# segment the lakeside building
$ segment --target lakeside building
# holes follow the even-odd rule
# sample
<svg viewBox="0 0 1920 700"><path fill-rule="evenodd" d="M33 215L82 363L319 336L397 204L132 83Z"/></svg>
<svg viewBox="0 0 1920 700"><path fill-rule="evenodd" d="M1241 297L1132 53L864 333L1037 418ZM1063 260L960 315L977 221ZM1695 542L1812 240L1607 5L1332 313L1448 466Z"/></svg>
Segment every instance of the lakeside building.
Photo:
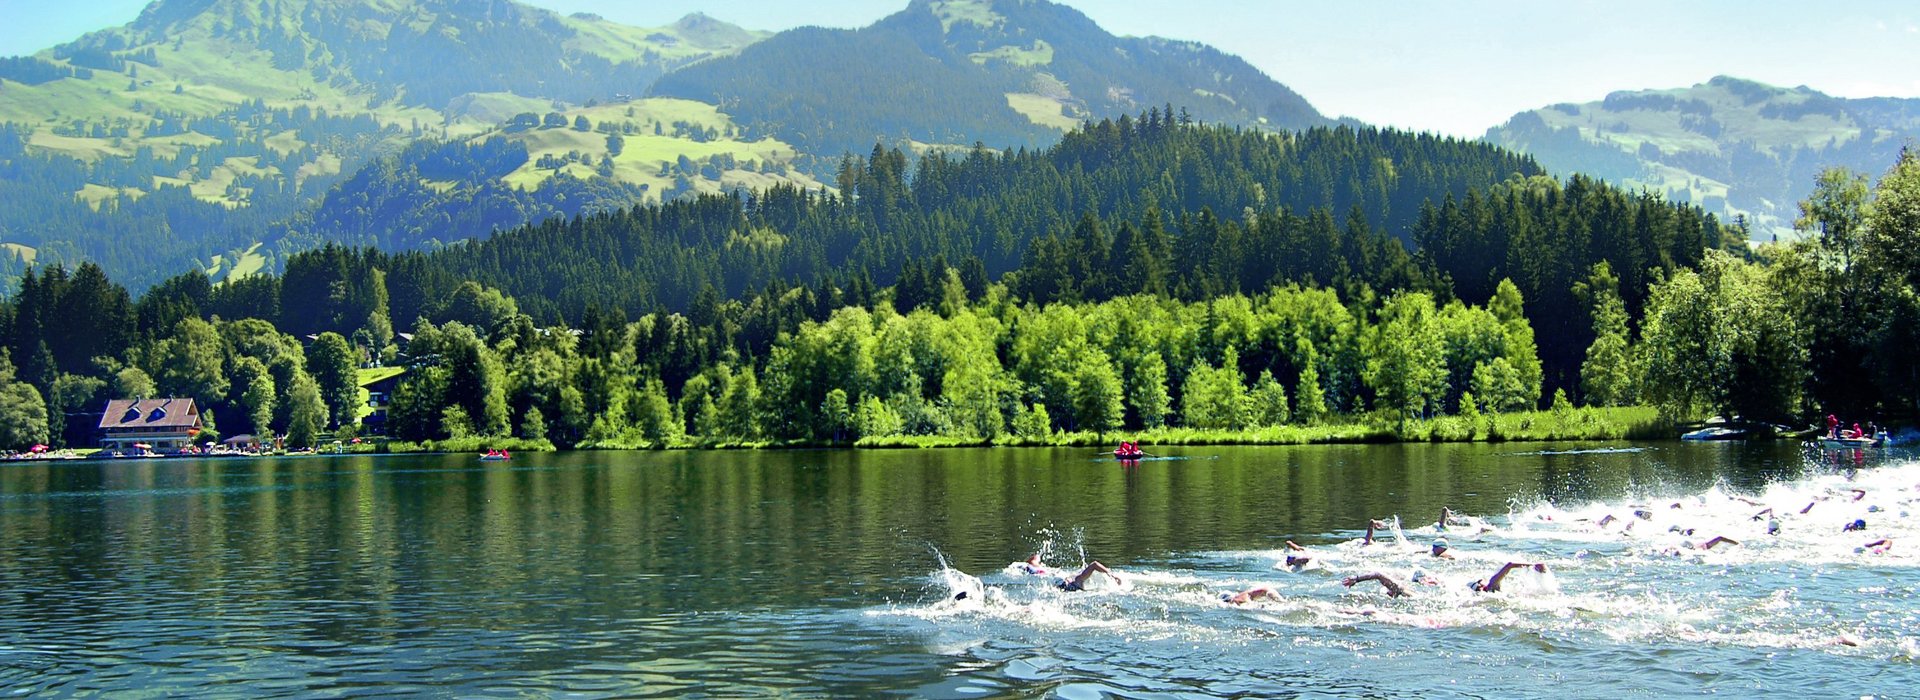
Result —
<svg viewBox="0 0 1920 700"><path fill-rule="evenodd" d="M102 448L115 452L142 450L175 450L188 445L203 429L200 413L191 398L157 398L153 399L115 399L108 403L99 423Z"/></svg>

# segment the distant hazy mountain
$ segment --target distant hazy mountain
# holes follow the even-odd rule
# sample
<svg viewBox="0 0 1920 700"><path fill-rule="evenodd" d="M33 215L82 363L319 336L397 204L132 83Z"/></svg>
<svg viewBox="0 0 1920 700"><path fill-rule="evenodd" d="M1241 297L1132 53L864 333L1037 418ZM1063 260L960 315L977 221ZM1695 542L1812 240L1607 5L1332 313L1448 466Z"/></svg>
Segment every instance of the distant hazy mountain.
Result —
<svg viewBox="0 0 1920 700"><path fill-rule="evenodd" d="M1558 173L1583 172L1627 185L1651 188L1677 200L1696 202L1730 220L1739 213L1747 216L1756 239L1791 235L1798 203L1808 195L1819 170L1840 165L1878 177L1908 141L1920 136L1920 99L1841 99L1803 87L1787 89L1724 76L1690 88L1612 93L1600 102L1556 105L1519 114L1486 134L1487 141L1532 154L1541 164Z"/></svg>
<svg viewBox="0 0 1920 700"><path fill-rule="evenodd" d="M716 103L742 122L817 153L862 152L878 140L957 145L983 141L991 145L1046 144L1082 120L1131 114L1169 105L1203 121L1295 130L1328 123L1306 100L1238 58L1202 44L1154 38L1115 38L1075 9L1041 0L915 0L904 10L857 31L810 28L787 31L728 56L698 63L662 78L652 93Z"/></svg>
<svg viewBox="0 0 1920 700"><path fill-rule="evenodd" d="M689 194L791 182L814 188L846 152L866 153L876 143L906 147L1047 145L1080 120L1170 107L1202 121L1286 130L1327 123L1303 98L1239 60L1202 45L1154 38L1115 38L1074 10L1040 0L922 0L864 30L806 28L768 36L695 13L668 27L632 28L589 15L564 16L507 0L158 0L127 26L98 31L34 56L0 60L0 286L26 263L101 261L115 277L140 287L195 265L218 278L273 268L284 253L329 241L421 248L486 235L497 227Z"/></svg>

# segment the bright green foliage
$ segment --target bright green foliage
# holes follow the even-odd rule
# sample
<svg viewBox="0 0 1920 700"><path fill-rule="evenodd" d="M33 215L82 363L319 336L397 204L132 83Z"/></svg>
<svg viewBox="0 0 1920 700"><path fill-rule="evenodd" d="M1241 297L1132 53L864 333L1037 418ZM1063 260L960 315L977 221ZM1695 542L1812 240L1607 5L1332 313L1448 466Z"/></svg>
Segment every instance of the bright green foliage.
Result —
<svg viewBox="0 0 1920 700"><path fill-rule="evenodd" d="M1140 426L1149 429L1163 427L1171 410L1171 398L1168 392L1167 368L1160 355L1156 352L1148 354L1138 365L1128 391L1126 399Z"/></svg>
<svg viewBox="0 0 1920 700"><path fill-rule="evenodd" d="M49 439L48 413L46 405L37 389L25 382L13 381L0 382L0 450L25 450L36 444L45 444Z"/></svg>
<svg viewBox="0 0 1920 700"><path fill-rule="evenodd" d="M1260 427L1272 427L1286 424L1290 418L1288 399L1284 386L1277 382L1270 371L1263 371L1253 390L1251 397L1253 409L1253 425Z"/></svg>
<svg viewBox="0 0 1920 700"><path fill-rule="evenodd" d="M50 439L47 406L38 390L28 383L16 380L17 372L6 351L0 349L0 450L24 451L36 444L44 444Z"/></svg>
<svg viewBox="0 0 1920 700"><path fill-rule="evenodd" d="M459 405L451 405L442 410L441 419L442 432L452 439L459 439L471 437L474 431L472 421L467 411Z"/></svg>
<svg viewBox="0 0 1920 700"><path fill-rule="evenodd" d="M1295 359L1300 368L1295 394L1297 398L1295 406L1294 417L1301 423L1310 424L1316 422L1329 412L1319 375L1319 359L1313 341L1303 336L1296 338L1295 349Z"/></svg>
<svg viewBox="0 0 1920 700"><path fill-rule="evenodd" d="M265 437L272 435L271 423L274 413L274 406L277 398L274 380L266 365L255 357L241 356L233 364L234 388L238 392L237 403L247 418L253 435Z"/></svg>
<svg viewBox="0 0 1920 700"><path fill-rule="evenodd" d="M828 439L837 442L845 442L851 437L856 427L854 423L854 415L845 389L835 388L828 392L822 403L821 415Z"/></svg>
<svg viewBox="0 0 1920 700"><path fill-rule="evenodd" d="M1217 368L1207 363L1198 363L1189 371L1184 389L1182 417L1185 425L1194 428L1216 430L1237 430L1246 427L1252 417L1252 404L1237 368L1238 356L1230 350L1225 363Z"/></svg>
<svg viewBox="0 0 1920 700"><path fill-rule="evenodd" d="M651 443L658 444L678 439L684 435L684 424L674 416L663 384L656 378L649 378L636 396L631 414L634 424L640 431L642 436Z"/></svg>
<svg viewBox="0 0 1920 700"><path fill-rule="evenodd" d="M1594 265L1588 279L1575 286L1575 294L1587 302L1593 323L1594 340L1588 349L1580 371L1586 406L1627 406L1637 398L1634 369L1629 347L1628 314L1618 293L1618 281L1609 264L1602 262Z"/></svg>
<svg viewBox="0 0 1920 700"><path fill-rule="evenodd" d="M1669 417L1693 417L1703 409L1731 416L1768 419L1789 417L1798 409L1807 361L1802 333L1766 270L1718 252L1708 256L1703 272L1681 271L1665 284L1656 285L1643 326L1641 356L1647 397Z"/></svg>
<svg viewBox="0 0 1920 700"><path fill-rule="evenodd" d="M1095 351L1084 355L1072 379L1071 394L1075 420L1076 429L1103 432L1120 429L1124 418L1120 379L1103 352Z"/></svg>
<svg viewBox="0 0 1920 700"><path fill-rule="evenodd" d="M330 408L330 425L343 426L357 422L357 412L363 402L359 398L357 367L352 349L340 334L329 331L320 334L306 350L306 370L320 388L322 398Z"/></svg>
<svg viewBox="0 0 1920 700"><path fill-rule="evenodd" d="M537 405L529 408L522 414L519 432L519 436L528 439L540 439L545 438L548 432L547 421Z"/></svg>
<svg viewBox="0 0 1920 700"><path fill-rule="evenodd" d="M902 434L903 427L901 419L895 411L879 398L869 395L862 399L855 413L855 425L860 437L888 437Z"/></svg>
<svg viewBox="0 0 1920 700"><path fill-rule="evenodd" d="M1504 357L1497 357L1476 366L1472 374L1471 393L1475 394L1488 411L1498 413L1533 409L1529 392L1519 371Z"/></svg>
<svg viewBox="0 0 1920 700"><path fill-rule="evenodd" d="M80 446L92 443L94 426L88 421L60 420L70 414L87 414L100 408L110 398L107 394L108 382L95 377L62 373L55 381L45 398L49 415L49 444L56 446Z"/></svg>
<svg viewBox="0 0 1920 700"><path fill-rule="evenodd" d="M1047 410L1044 405L1035 403L1017 412L1012 424L1013 433L1019 437L1033 439L1043 439L1051 435L1052 430Z"/></svg>
<svg viewBox="0 0 1920 700"><path fill-rule="evenodd" d="M119 370L114 376L113 391L117 397L138 399L155 397L158 393L156 385L152 378L144 371L137 367L129 366Z"/></svg>
<svg viewBox="0 0 1920 700"><path fill-rule="evenodd" d="M1516 369L1527 407L1537 405L1542 389L1542 368L1532 326L1524 311L1524 304L1520 290L1510 279L1502 279L1488 305L1488 310L1500 321L1505 338L1503 356Z"/></svg>
<svg viewBox="0 0 1920 700"><path fill-rule="evenodd" d="M717 404L717 422L712 433L705 436L738 441L758 439L762 433L756 412L760 399L756 374L751 367L746 367L730 375L720 400Z"/></svg>
<svg viewBox="0 0 1920 700"><path fill-rule="evenodd" d="M514 299L504 295L497 289L487 288L477 283L468 281L454 289L436 320L441 323L458 322L487 333L519 312Z"/></svg>
<svg viewBox="0 0 1920 700"><path fill-rule="evenodd" d="M1424 293L1403 293L1390 298L1381 311L1381 322L1368 333L1368 356L1365 379L1379 397L1379 406L1397 416L1403 421L1438 407L1445 388L1446 367L1443 348L1431 298Z"/></svg>
<svg viewBox="0 0 1920 700"><path fill-rule="evenodd" d="M176 324L171 335L155 344L150 356L152 364L149 368L159 385L159 390L169 396L191 397L201 406L210 406L224 399L229 386L221 339L212 324L197 318L186 318Z"/></svg>
<svg viewBox="0 0 1920 700"><path fill-rule="evenodd" d="M287 395L287 401L290 407L289 423L286 438L286 446L295 449L316 446L328 419L328 408L324 402L318 385L305 371L296 374Z"/></svg>

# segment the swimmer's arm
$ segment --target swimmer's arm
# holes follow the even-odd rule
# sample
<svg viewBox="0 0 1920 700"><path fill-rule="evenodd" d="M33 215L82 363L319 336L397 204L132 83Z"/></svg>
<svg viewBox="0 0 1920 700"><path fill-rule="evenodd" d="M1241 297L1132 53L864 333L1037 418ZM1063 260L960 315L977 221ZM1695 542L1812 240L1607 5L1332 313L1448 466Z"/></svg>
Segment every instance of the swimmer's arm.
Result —
<svg viewBox="0 0 1920 700"><path fill-rule="evenodd" d="M1307 550L1305 548L1290 540L1285 541L1285 545L1290 551L1303 552Z"/></svg>
<svg viewBox="0 0 1920 700"><path fill-rule="evenodd" d="M1349 588L1360 582L1373 581L1377 582L1386 589L1390 597L1399 597L1408 595L1402 586L1382 573L1376 572L1358 576L1350 577L1342 581L1342 585Z"/></svg>
<svg viewBox="0 0 1920 700"><path fill-rule="evenodd" d="M1703 550L1709 550L1718 544L1725 543L1739 546L1739 542L1723 536L1716 536L1699 547Z"/></svg>

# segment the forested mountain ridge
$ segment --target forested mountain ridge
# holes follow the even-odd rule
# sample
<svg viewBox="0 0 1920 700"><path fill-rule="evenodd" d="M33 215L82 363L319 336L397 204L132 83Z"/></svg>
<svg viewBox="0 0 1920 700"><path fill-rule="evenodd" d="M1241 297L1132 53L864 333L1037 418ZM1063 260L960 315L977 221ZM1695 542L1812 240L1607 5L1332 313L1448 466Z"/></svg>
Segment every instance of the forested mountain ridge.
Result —
<svg viewBox="0 0 1920 700"><path fill-rule="evenodd" d="M1677 200L1696 203L1728 220L1744 213L1757 240L1791 236L1798 204L1811 192L1820 170L1840 165L1861 172L1880 172L1912 138L1920 137L1920 100L1887 98L1847 99L1833 97L1806 87L1782 88L1723 75L1689 88L1615 92L1598 102L1556 105L1519 114L1486 134L1489 142L1531 154L1549 169L1559 173L1581 172L1629 187L1648 187Z"/></svg>
<svg viewBox="0 0 1920 700"><path fill-rule="evenodd" d="M906 9L856 31L808 28L785 32L738 52L677 70L656 82L651 94L715 102L749 125L816 153L859 152L874 141L966 146L978 141L992 146L1045 145L1081 121L1137 113L1151 106L1173 104L1208 122L1288 130L1330 124L1306 100L1238 58L1197 43L1155 38L1115 37L1072 8L1040 0L913 0Z"/></svg>
<svg viewBox="0 0 1920 700"><path fill-rule="evenodd" d="M738 61L723 58L773 39L699 14L661 28L626 27L589 15L566 16L504 0L158 0L135 21L31 56L0 60L0 179L11 195L0 206L0 283L11 287L30 253L43 263L97 262L136 290L192 265L219 280L282 267L287 254L329 241L424 249L557 215L782 183L818 188L845 156L882 141L918 155L930 147L1045 146L1079 121L1172 105L1201 120L1264 129L1291 129L1327 123L1306 101L1237 58L1190 42L1113 37L1075 10L1037 0L918 1L869 28L847 32L801 29L777 35L776 46ZM467 161L461 150L490 152L488 167L457 173L443 166Z"/></svg>

